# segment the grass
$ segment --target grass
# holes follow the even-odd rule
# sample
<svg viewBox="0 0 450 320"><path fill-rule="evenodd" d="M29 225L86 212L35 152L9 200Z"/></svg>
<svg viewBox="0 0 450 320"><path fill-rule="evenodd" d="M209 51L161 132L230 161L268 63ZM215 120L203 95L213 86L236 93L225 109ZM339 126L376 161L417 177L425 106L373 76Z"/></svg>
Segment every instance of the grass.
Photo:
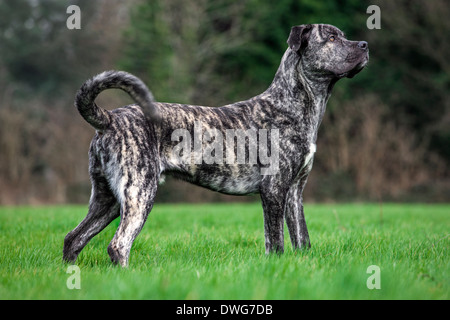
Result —
<svg viewBox="0 0 450 320"><path fill-rule="evenodd" d="M65 284L70 275L66 273L68 265L61 262L64 235L79 223L86 213L86 206L22 207L0 207L0 299L449 299L449 251L450 205L386 204L381 207L377 204L306 204L305 209L312 247L309 251L293 252L286 230L285 255L265 255L261 204L250 204L166 205L157 204L132 249L129 269L122 269L111 265L106 250L118 224L118 219L91 241L81 253L77 261L80 270L81 290L69 290ZM366 283L369 276L366 271L370 265L380 266L381 289L368 290Z"/></svg>

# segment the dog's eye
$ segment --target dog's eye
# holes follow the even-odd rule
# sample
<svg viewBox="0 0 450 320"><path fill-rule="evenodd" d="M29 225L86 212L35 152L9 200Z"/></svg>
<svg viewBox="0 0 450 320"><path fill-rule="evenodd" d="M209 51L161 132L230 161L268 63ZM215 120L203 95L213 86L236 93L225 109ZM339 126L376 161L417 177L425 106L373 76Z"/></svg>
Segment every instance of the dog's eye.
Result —
<svg viewBox="0 0 450 320"><path fill-rule="evenodd" d="M329 41L334 42L335 40L335 36L330 36L329 39Z"/></svg>

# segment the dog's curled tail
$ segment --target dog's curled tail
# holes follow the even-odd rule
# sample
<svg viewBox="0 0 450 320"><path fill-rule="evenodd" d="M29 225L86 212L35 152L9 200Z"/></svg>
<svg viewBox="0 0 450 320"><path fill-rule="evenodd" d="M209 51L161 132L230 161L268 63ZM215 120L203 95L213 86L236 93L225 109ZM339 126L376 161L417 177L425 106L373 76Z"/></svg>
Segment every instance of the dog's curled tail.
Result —
<svg viewBox="0 0 450 320"><path fill-rule="evenodd" d="M129 73L122 71L112 71L114 70L101 73L86 81L77 92L75 101L75 105L83 118L96 129L101 131L107 129L111 122L112 113L107 110L98 107L95 101L96 97L103 91L107 89L120 89L128 93L141 108L148 119L153 120L158 119L157 111L153 103L154 99L152 93L140 79Z"/></svg>

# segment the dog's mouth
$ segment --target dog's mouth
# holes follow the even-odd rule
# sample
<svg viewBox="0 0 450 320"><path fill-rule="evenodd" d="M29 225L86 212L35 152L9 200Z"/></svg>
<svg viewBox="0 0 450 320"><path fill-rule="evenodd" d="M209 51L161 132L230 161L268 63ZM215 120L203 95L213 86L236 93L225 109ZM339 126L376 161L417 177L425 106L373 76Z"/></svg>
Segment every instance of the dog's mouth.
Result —
<svg viewBox="0 0 450 320"><path fill-rule="evenodd" d="M352 78L361 71L362 71L367 64L367 61L363 61L365 62L359 64L347 74L347 78Z"/></svg>
<svg viewBox="0 0 450 320"><path fill-rule="evenodd" d="M346 77L348 78L352 78L357 74L364 69L364 67L368 64L369 58L368 52L361 60L359 63L358 63L350 70L340 74L338 76L339 79Z"/></svg>

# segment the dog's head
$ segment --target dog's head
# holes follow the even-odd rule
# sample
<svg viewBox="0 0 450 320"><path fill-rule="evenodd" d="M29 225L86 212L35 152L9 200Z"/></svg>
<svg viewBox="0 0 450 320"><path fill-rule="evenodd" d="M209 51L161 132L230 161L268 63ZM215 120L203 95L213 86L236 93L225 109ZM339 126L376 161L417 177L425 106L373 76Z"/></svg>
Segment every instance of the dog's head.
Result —
<svg viewBox="0 0 450 320"><path fill-rule="evenodd" d="M298 54L301 60L301 66L304 72L321 78L325 77L333 79L339 79L345 77L352 78L365 67L369 59L369 54L368 43L364 41L351 41L346 39L344 33L340 30L332 25L320 24L308 25L293 26L287 42L291 50Z"/></svg>

